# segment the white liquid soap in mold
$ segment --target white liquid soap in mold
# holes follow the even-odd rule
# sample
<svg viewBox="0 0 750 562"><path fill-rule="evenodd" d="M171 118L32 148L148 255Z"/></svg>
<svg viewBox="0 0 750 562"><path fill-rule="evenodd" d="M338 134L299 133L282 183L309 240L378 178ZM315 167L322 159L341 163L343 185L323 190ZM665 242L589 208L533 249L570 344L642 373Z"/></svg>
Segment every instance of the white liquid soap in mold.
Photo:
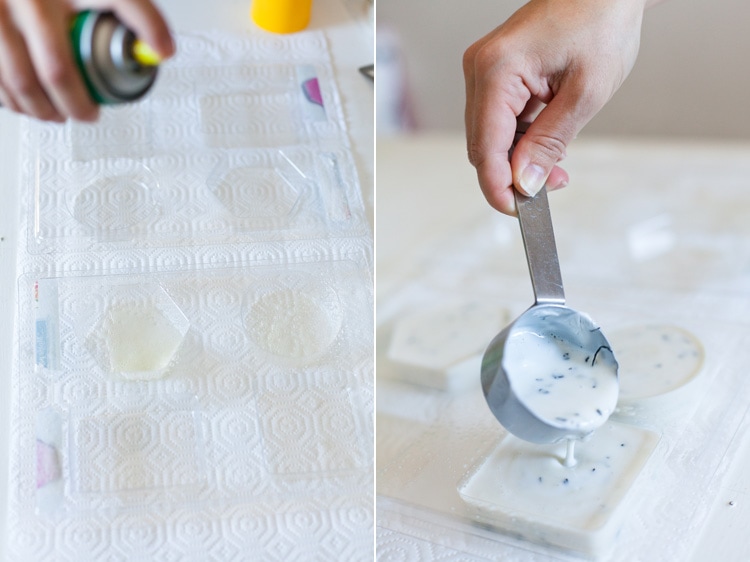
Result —
<svg viewBox="0 0 750 562"><path fill-rule="evenodd" d="M611 352L607 349L591 351L553 337L548 333L537 333L531 330L518 330L510 336L506 345L503 363L509 382L520 402L540 420L550 425L570 432L569 439L583 438L604 424L614 410L618 394L618 379L612 362L603 361L603 356Z"/></svg>
<svg viewBox="0 0 750 562"><path fill-rule="evenodd" d="M610 421L594 433L591 438L578 444L576 448L576 462L574 466L565 466L566 442L549 445L532 444L510 435L506 436L482 463L458 484L458 492L472 513L476 523L531 542L577 552L590 556L600 556L612 548L619 530L628 514L627 496L657 445L659 438L653 431Z"/></svg>

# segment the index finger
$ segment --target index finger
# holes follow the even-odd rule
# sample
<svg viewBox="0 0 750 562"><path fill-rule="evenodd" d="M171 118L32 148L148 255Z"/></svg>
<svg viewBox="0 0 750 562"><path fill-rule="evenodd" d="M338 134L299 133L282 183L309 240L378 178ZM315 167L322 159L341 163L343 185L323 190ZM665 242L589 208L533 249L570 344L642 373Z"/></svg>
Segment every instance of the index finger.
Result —
<svg viewBox="0 0 750 562"><path fill-rule="evenodd" d="M495 75L487 79L482 77L475 86L475 94L471 137L469 141L469 154L470 160L477 170L479 183L483 193L489 204L501 212L508 214L515 214L515 202L512 183L512 172L508 154L516 131L517 117L522 111L528 99L528 94L525 99L521 91L514 95L508 93L508 80L499 81Z"/></svg>

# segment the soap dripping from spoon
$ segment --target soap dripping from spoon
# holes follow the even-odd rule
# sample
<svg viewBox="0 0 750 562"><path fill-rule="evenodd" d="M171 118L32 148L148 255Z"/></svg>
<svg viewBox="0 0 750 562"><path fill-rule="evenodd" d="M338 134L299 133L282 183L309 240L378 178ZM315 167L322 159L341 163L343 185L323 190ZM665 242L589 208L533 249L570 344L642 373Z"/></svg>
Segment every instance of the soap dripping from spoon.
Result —
<svg viewBox="0 0 750 562"><path fill-rule="evenodd" d="M577 462L575 455L575 445L576 441L574 439L568 438L566 448L566 454L563 463L564 466L570 468L576 466Z"/></svg>

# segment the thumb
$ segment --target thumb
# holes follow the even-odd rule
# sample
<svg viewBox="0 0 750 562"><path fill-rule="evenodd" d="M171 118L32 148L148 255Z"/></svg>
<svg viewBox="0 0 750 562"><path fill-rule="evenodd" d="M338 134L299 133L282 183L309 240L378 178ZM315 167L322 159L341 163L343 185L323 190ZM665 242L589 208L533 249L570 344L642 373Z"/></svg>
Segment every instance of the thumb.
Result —
<svg viewBox="0 0 750 562"><path fill-rule="evenodd" d="M511 164L514 184L520 191L530 197L535 195L546 183L556 164L566 156L566 150L568 145L599 108L584 102L581 97L572 97L561 90L539 114L519 141L512 156Z"/></svg>

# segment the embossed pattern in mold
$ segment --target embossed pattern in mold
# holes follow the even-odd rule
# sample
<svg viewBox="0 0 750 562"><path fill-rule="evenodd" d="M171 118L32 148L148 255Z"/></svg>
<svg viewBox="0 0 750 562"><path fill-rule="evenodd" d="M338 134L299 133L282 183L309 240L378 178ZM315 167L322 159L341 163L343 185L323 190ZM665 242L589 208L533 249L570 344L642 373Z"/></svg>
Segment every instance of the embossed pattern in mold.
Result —
<svg viewBox="0 0 750 562"><path fill-rule="evenodd" d="M106 169L98 171L94 177L71 199L71 213L77 222L98 238L121 238L131 236L145 228L160 215L161 209L151 195L158 189L158 182L151 170L139 162L127 160L118 160ZM73 171L71 178L75 176Z"/></svg>
<svg viewBox="0 0 750 562"><path fill-rule="evenodd" d="M288 372L265 376L259 384L259 415L269 469L272 473L289 475L357 469L365 466L366 457L358 438L358 428L348 388L340 383L325 381L330 374L317 372L303 377Z"/></svg>
<svg viewBox="0 0 750 562"><path fill-rule="evenodd" d="M214 194L232 215L245 219L282 217L289 214L299 198L299 194L295 187L288 183L274 170L250 167L242 167L229 170L218 182L214 189Z"/></svg>
<svg viewBox="0 0 750 562"><path fill-rule="evenodd" d="M156 403L142 410L136 409L115 413L100 413L75 420L72 426L73 475L72 486L76 493L87 494L107 494L152 489L165 489L197 485L205 479L201 446L202 439L199 422L198 413L189 409L174 409L170 405Z"/></svg>

